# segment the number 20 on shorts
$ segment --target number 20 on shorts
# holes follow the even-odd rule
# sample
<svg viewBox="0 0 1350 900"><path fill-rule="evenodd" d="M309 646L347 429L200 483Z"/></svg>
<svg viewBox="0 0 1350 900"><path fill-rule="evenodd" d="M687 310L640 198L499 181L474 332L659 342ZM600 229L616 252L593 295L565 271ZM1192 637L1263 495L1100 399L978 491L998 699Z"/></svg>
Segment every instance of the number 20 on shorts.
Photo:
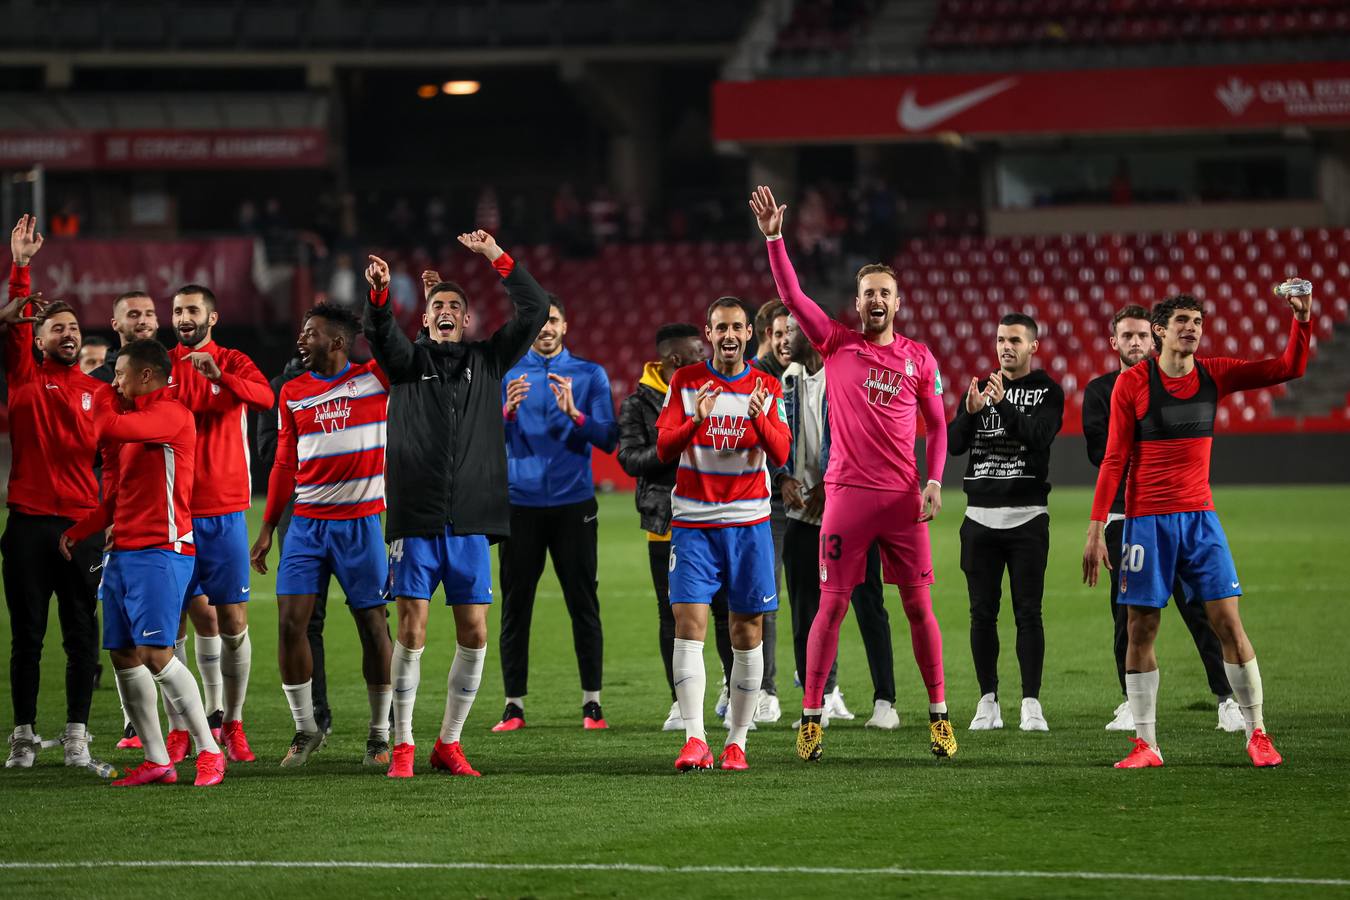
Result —
<svg viewBox="0 0 1350 900"><path fill-rule="evenodd" d="M1125 544L1122 549L1121 564L1121 571L1138 573L1143 571L1145 560L1145 546L1134 544Z"/></svg>

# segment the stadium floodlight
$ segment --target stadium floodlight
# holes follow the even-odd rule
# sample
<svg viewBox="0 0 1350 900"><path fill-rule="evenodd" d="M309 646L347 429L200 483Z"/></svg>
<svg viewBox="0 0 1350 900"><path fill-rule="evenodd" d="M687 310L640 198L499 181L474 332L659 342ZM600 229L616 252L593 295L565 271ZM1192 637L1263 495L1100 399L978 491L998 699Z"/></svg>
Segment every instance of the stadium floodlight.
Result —
<svg viewBox="0 0 1350 900"><path fill-rule="evenodd" d="M472 80L454 80L445 82L442 86L442 90L445 94L458 96L462 96L475 94L480 90L481 86L480 82Z"/></svg>

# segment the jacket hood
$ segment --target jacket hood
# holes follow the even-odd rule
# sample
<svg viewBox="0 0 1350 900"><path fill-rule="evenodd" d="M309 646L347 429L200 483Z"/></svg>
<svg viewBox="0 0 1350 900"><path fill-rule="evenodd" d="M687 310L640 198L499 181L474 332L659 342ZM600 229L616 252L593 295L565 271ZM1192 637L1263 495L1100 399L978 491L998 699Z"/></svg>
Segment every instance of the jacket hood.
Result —
<svg viewBox="0 0 1350 900"><path fill-rule="evenodd" d="M668 393L669 387L663 376L661 362L647 362L644 366L643 372L638 384L648 386L663 394Z"/></svg>

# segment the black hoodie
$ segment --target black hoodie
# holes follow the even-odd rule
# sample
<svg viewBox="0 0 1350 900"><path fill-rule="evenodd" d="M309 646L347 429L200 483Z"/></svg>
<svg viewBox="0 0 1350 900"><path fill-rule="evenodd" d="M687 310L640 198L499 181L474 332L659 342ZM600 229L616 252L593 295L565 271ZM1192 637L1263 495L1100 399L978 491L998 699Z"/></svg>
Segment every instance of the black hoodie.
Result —
<svg viewBox="0 0 1350 900"><path fill-rule="evenodd" d="M1051 445L1062 424L1064 395L1059 385L1042 370L1033 370L1021 379L1004 381L1006 396L997 404L986 407L973 416L967 412L963 393L956 416L948 428L949 452L956 456L969 450L970 455L963 483L970 507L1046 506L1049 491L1048 472ZM978 384L981 391L988 384L985 379Z"/></svg>

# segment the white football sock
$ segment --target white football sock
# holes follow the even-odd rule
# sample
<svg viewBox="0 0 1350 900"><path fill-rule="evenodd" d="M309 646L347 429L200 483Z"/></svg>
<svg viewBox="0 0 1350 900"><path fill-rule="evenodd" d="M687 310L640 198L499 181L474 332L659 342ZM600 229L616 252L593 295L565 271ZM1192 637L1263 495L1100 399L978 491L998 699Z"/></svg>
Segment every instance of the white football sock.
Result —
<svg viewBox="0 0 1350 900"><path fill-rule="evenodd" d="M457 644L455 654L448 676L448 690L445 710L439 736L442 743L450 744L459 741L463 726L474 702L479 687L486 654L486 646L474 649Z"/></svg>
<svg viewBox="0 0 1350 900"><path fill-rule="evenodd" d="M591 702L600 703L600 691L583 691L583 705Z"/></svg>
<svg viewBox="0 0 1350 900"><path fill-rule="evenodd" d="M944 714L948 713L947 705L945 701L937 703L930 703L929 706L930 713L937 714Z"/></svg>
<svg viewBox="0 0 1350 900"><path fill-rule="evenodd" d="M169 759L160 722L158 718L156 682L146 666L139 665L132 668L116 670L116 680L125 705L125 709L141 741L146 760L157 765L169 765Z"/></svg>
<svg viewBox="0 0 1350 900"><path fill-rule="evenodd" d="M185 718L179 710L168 692L164 690L161 694L163 706L169 725L170 731L187 731L187 723ZM176 661L177 657L171 657Z"/></svg>
<svg viewBox="0 0 1350 900"><path fill-rule="evenodd" d="M187 664L186 643L187 639L185 635L180 637L176 638L174 646L173 654L175 658L185 665Z"/></svg>
<svg viewBox="0 0 1350 900"><path fill-rule="evenodd" d="M524 697L506 697L505 700L506 704L513 704L523 710L524 702Z"/></svg>
<svg viewBox="0 0 1350 900"><path fill-rule="evenodd" d="M753 720L764 670L763 650L762 643L748 650L733 649L733 664L729 681L730 693L728 716L730 727L725 746L737 743L744 752L749 727Z"/></svg>
<svg viewBox="0 0 1350 900"><path fill-rule="evenodd" d="M300 684L291 685L282 684L297 729L309 733L315 733L319 730L315 721L312 694L312 679Z"/></svg>
<svg viewBox="0 0 1350 900"><path fill-rule="evenodd" d="M394 745L413 744L413 713L420 680L420 660L425 648L409 649L396 640L393 651L391 665L391 675L393 686Z"/></svg>
<svg viewBox="0 0 1350 900"><path fill-rule="evenodd" d="M196 682L188 668L176 656L153 677L167 698L171 699L182 717L186 728L190 733L199 752L219 753L220 749L214 739L203 708Z"/></svg>
<svg viewBox="0 0 1350 900"><path fill-rule="evenodd" d="M387 742L390 736L390 714L392 699L392 688L390 684L375 686L368 686L368 699L371 713L370 726L371 735Z"/></svg>
<svg viewBox="0 0 1350 900"><path fill-rule="evenodd" d="M1136 735L1145 741L1156 751L1158 747L1156 737L1156 703L1159 684L1159 670L1147 672L1126 674L1126 689L1128 705L1134 719Z"/></svg>
<svg viewBox="0 0 1350 900"><path fill-rule="evenodd" d="M123 712L124 726L124 732L127 725L132 724L127 708L127 704L123 689L123 684L121 680L115 678L115 682L119 699L119 703Z"/></svg>
<svg viewBox="0 0 1350 900"><path fill-rule="evenodd" d="M706 740L704 725L704 703L706 684L706 672L703 657L704 642L676 638L673 642L672 664L675 690L686 732L686 739L695 738Z"/></svg>
<svg viewBox="0 0 1350 900"><path fill-rule="evenodd" d="M207 636L196 634L194 644L194 651L203 691L203 703L209 714L224 709L222 698L222 673L221 669L222 647L222 640L219 635Z"/></svg>
<svg viewBox="0 0 1350 900"><path fill-rule="evenodd" d="M236 635L221 634L222 643L220 665L223 687L223 699L224 721L241 721L250 677L252 648L249 636L249 630L246 626L241 633Z"/></svg>
<svg viewBox="0 0 1350 900"><path fill-rule="evenodd" d="M1265 730L1263 719L1263 685L1257 661L1254 657L1245 663L1235 664L1224 662L1225 671L1236 699L1243 715L1246 735L1249 741L1255 728Z"/></svg>

